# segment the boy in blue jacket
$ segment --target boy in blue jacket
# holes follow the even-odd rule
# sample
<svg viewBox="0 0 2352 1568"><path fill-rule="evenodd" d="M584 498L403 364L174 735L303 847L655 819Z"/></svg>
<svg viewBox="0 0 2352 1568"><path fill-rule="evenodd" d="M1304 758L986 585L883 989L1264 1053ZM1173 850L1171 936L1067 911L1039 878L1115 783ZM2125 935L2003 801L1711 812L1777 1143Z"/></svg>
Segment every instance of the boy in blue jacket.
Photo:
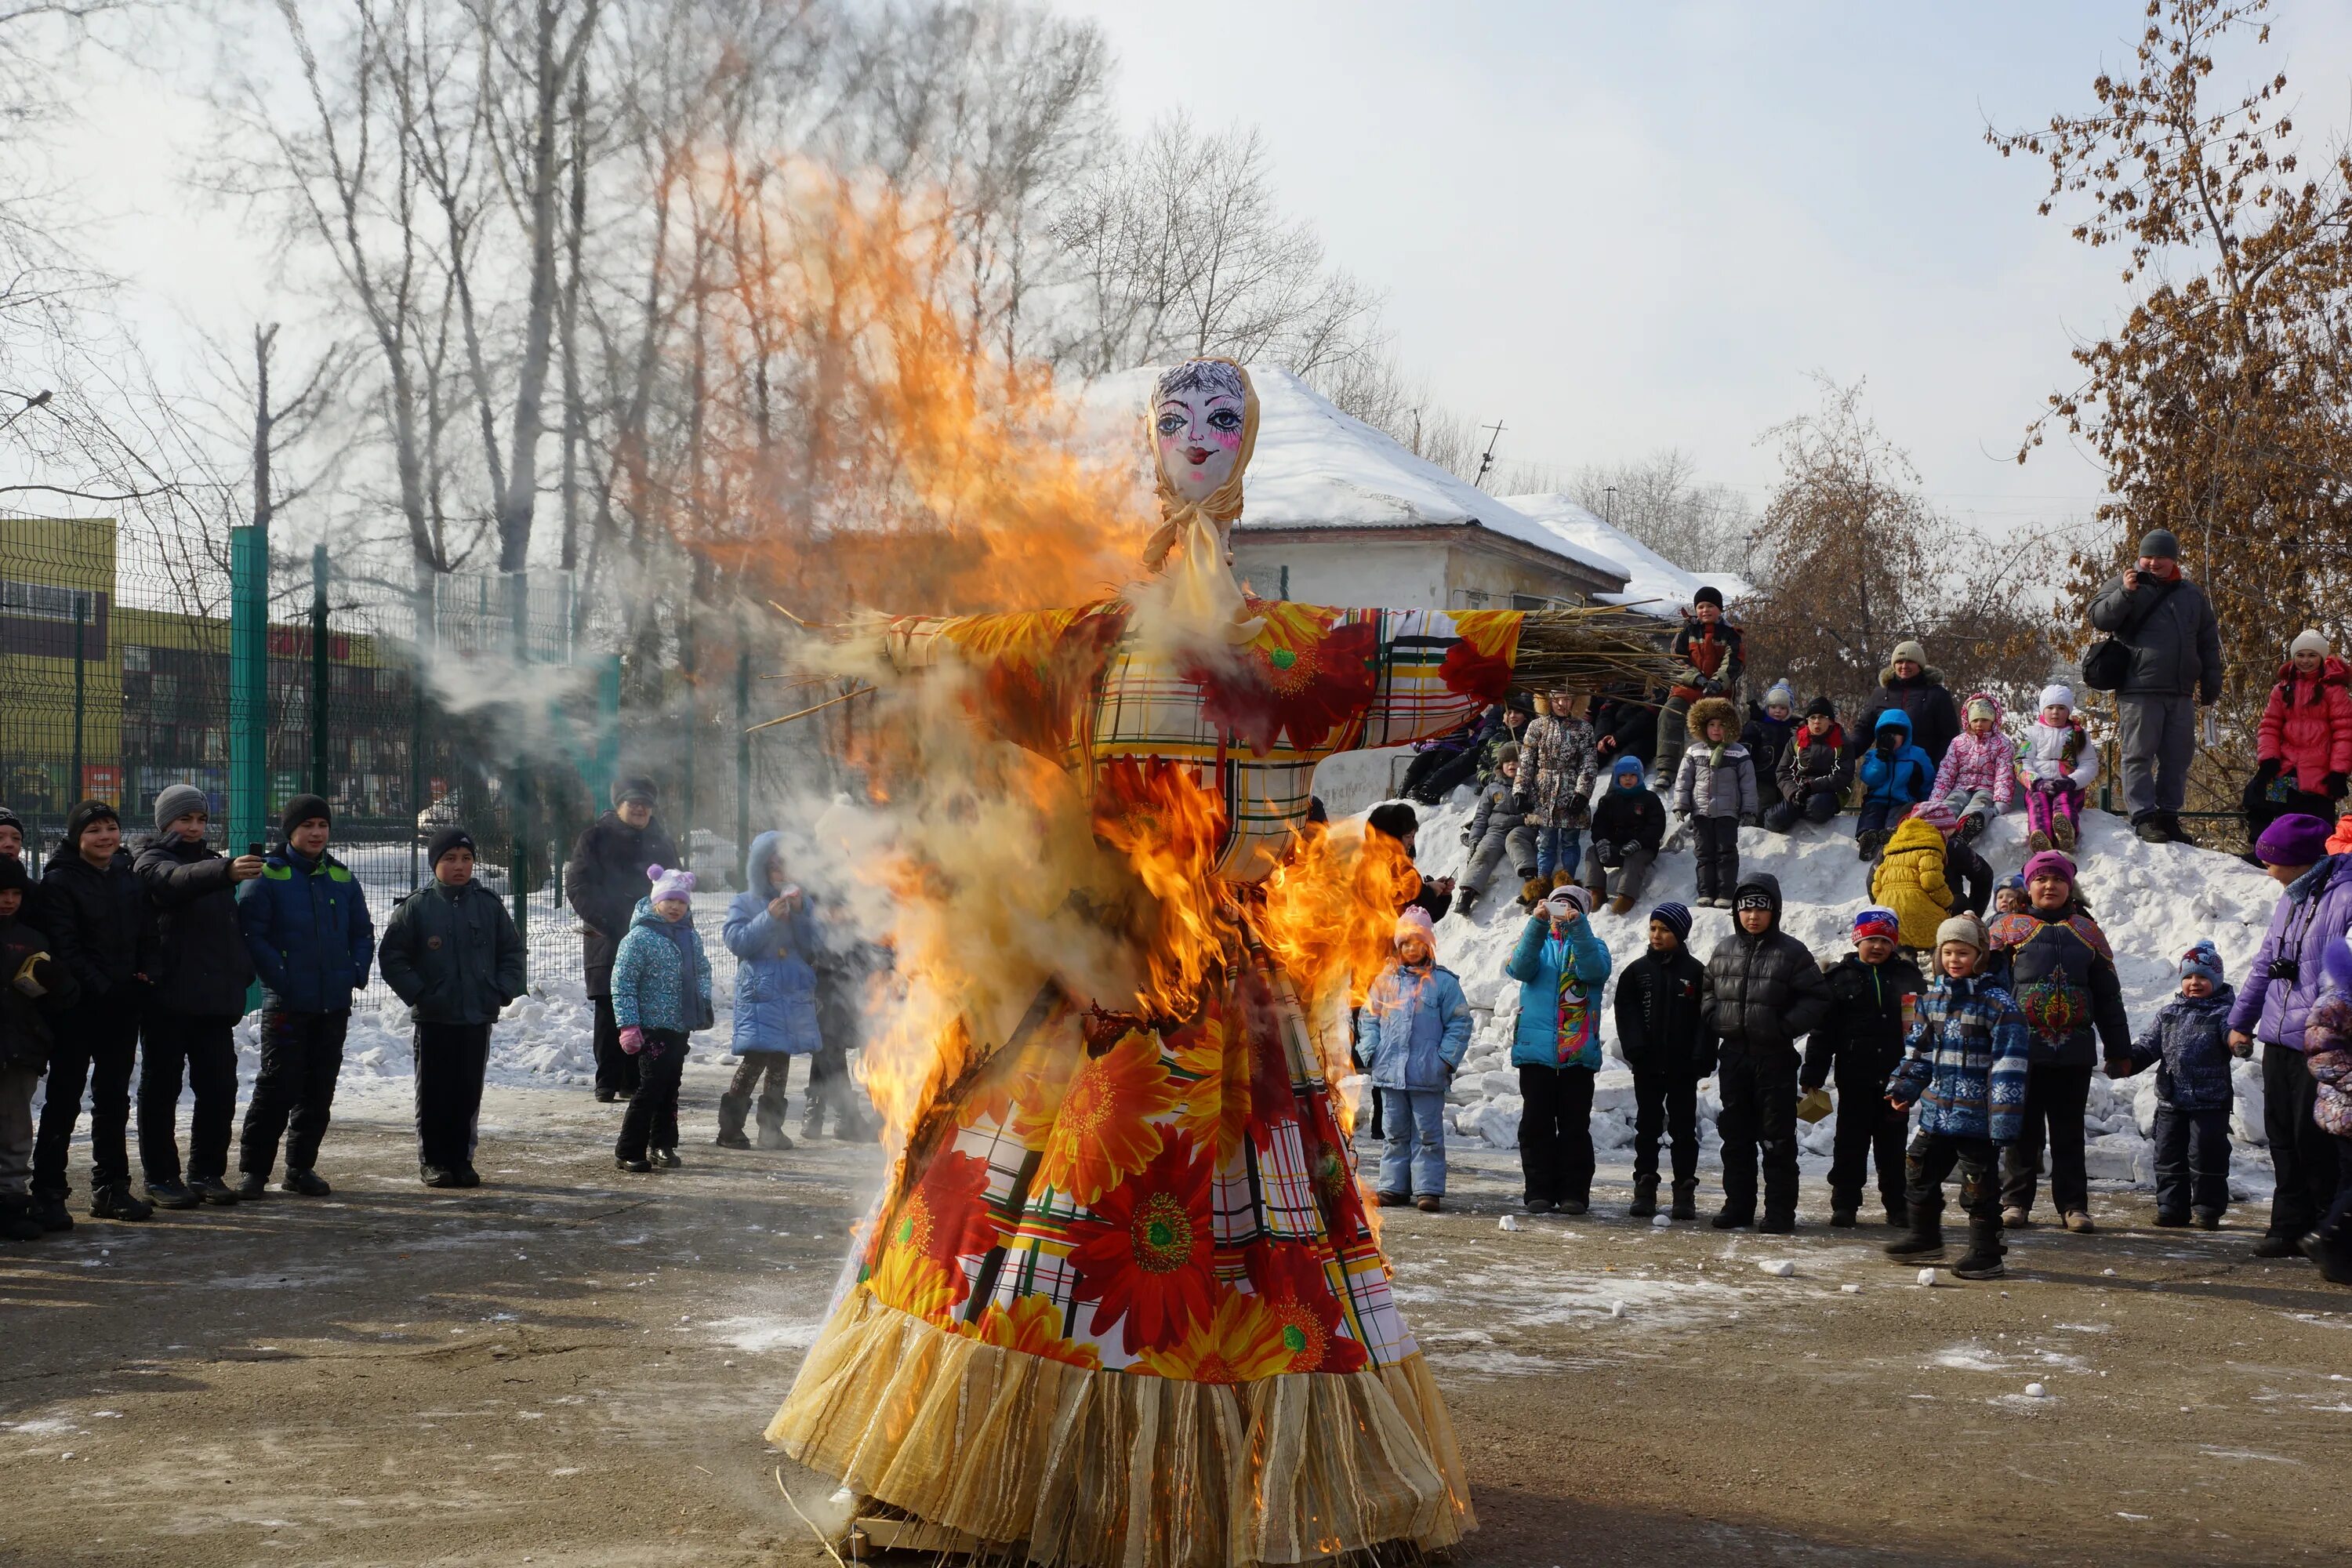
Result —
<svg viewBox="0 0 2352 1568"><path fill-rule="evenodd" d="M1376 1199L1382 1208L1413 1204L1423 1212L1439 1212L1444 1189L1444 1100L1446 1088L1466 1053L1474 1021L1456 975L1437 964L1433 925L1424 910L1408 906L1399 917L1394 934L1396 958L1373 983L1362 1012L1370 1044L1370 1076L1374 1091L1381 1097L1387 1132Z"/></svg>
<svg viewBox="0 0 2352 1568"><path fill-rule="evenodd" d="M2156 1149L2157 1225L2182 1228L2192 1222L2207 1230L2219 1229L2229 1200L2230 1127L2234 1100L2227 1018L2236 997L2224 980L2221 958L2210 939L2197 942L2180 960L2179 993L2130 1046L2128 1057L2107 1062L2108 1076L2120 1080L2155 1063L2158 1102L2153 1131Z"/></svg>
<svg viewBox="0 0 2352 1568"><path fill-rule="evenodd" d="M719 1104L718 1146L740 1149L752 1147L743 1128L756 1092L760 1148L781 1150L793 1147L784 1130L791 1063L795 1055L813 1058L821 1047L815 963L821 955L820 938L803 888L784 880L780 850L782 834L770 830L754 838L746 861L745 890L733 899L722 927L722 940L738 959L731 1046L741 1063ZM813 1138L823 1115L812 1074L803 1132Z"/></svg>
<svg viewBox="0 0 2352 1568"><path fill-rule="evenodd" d="M621 1048L640 1062L639 1084L628 1105L615 1145L616 1166L641 1174L656 1164L678 1168L677 1105L690 1033L711 1026L712 973L702 942L690 920L694 873L654 865L647 868L651 894L638 902L630 929L617 948L612 977L613 1000Z"/></svg>
<svg viewBox="0 0 2352 1568"><path fill-rule="evenodd" d="M1555 889L1525 926L1504 973L1521 985L1511 1059L1517 1069L1524 1107L1518 1139L1523 1171L1525 1206L1530 1214L1588 1212L1594 1163L1590 1121L1595 1075L1601 1064L1600 1026L1601 992L1612 964L1608 947L1592 933L1587 920L1590 894L1572 883Z"/></svg>
<svg viewBox="0 0 2352 1568"><path fill-rule="evenodd" d="M260 1060L240 1139L238 1194L249 1198L263 1195L283 1137L287 1166L279 1191L309 1196L325 1196L331 1189L313 1170L335 1093L354 990L368 984L375 938L362 889L348 869L326 849L332 827L327 801L307 793L290 800L281 818L282 847L266 858L262 874L239 889L236 908L239 928L265 994L259 1026Z"/></svg>
<svg viewBox="0 0 2352 1568"><path fill-rule="evenodd" d="M2015 1142L2021 1132L2031 1047L2024 1016L2008 990L1978 976L1990 940L1980 921L1964 912L1941 923L1937 938L1937 975L1916 1009L1916 1021L1906 1037L1905 1057L1885 1087L1886 1103L1899 1112L1919 1103L1918 1126L1906 1157L1909 1234L1885 1246L1886 1254L1904 1260L1942 1252L1942 1182L1958 1167L1961 1176L1960 1205L1970 1215L1970 1247L1952 1271L1962 1279L1999 1279L2005 1274L1998 1163L1998 1146Z"/></svg>
<svg viewBox="0 0 2352 1568"><path fill-rule="evenodd" d="M1859 858L1874 859L1911 806L1931 793L1937 767L1927 752L1912 742L1910 718L1901 708L1890 707L1881 713L1875 722L1872 744L1862 752L1856 768L1864 793L1856 826Z"/></svg>

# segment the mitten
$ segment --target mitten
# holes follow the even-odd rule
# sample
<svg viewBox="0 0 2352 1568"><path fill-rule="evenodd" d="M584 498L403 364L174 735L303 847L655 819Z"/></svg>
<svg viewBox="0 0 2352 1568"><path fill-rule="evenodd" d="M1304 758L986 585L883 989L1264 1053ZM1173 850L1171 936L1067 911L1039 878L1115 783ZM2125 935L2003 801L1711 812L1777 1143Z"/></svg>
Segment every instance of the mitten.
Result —
<svg viewBox="0 0 2352 1568"><path fill-rule="evenodd" d="M47 995L55 984L54 960L45 951L28 955L11 982L21 994L36 999Z"/></svg>
<svg viewBox="0 0 2352 1568"><path fill-rule="evenodd" d="M2281 760L2277 758L2267 758L2260 762L2254 774L2254 781L2260 786L2266 786L2277 779L2281 772Z"/></svg>
<svg viewBox="0 0 2352 1568"><path fill-rule="evenodd" d="M625 1053L632 1055L638 1054L643 1047L644 1040L642 1029L636 1026L631 1026L620 1030L619 1042Z"/></svg>

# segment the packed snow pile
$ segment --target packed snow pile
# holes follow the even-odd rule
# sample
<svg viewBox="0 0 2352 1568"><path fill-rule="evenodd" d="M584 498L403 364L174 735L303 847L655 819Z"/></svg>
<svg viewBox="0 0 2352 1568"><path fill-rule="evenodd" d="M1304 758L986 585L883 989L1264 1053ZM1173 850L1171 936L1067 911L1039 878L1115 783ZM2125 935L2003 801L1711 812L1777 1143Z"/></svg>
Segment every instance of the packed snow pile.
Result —
<svg viewBox="0 0 2352 1568"><path fill-rule="evenodd" d="M2246 975L2280 889L2264 874L2232 857L2184 845L2150 846L2137 838L2121 819L2095 811L2084 815L2079 884L2112 944L2135 1037L2178 988L2178 957L2200 937L2216 943L2233 984ZM1449 914L1437 927L1441 963L1457 973L1478 1020L1470 1050L1449 1092L1448 1133L1515 1148L1522 1102L1509 1056L1519 988L1502 970L1526 922L1507 867L1472 915ZM1851 816L1823 826L1804 825L1789 837L1752 828L1740 832L1741 870L1775 873L1786 900L1782 926L1829 963L1849 951L1852 916L1867 901L1868 867L1856 857ZM2154 1069L2115 1082L2102 1069L2094 1076L2088 1109L2089 1171L2092 1177L2147 1184L2153 1182ZM1600 910L1592 921L1620 972L1646 949L1649 909L1670 899L1690 906L1695 894L1692 858L1686 849L1662 858L1635 909L1622 916ZM1612 1010L1616 973L1612 971L1603 1016L1604 1063L1596 1081L1592 1123L1596 1149L1604 1156L1631 1143L1635 1115L1632 1073L1618 1055ZM2238 1062L2232 1179L2244 1196L2268 1191L2259 1065ZM1470 816L1468 791L1423 816L1417 860L1425 876L1460 876L1469 855L1458 839ZM1998 817L1977 846L2001 877L2018 869L2027 854L2022 814ZM1731 911L1693 908L1691 947L1703 961L1731 931ZM1714 1124L1720 1102L1710 1079L1699 1095L1703 1163L1714 1163L1720 1144ZM1809 1170L1826 1162L1833 1140L1835 1114L1799 1131Z"/></svg>

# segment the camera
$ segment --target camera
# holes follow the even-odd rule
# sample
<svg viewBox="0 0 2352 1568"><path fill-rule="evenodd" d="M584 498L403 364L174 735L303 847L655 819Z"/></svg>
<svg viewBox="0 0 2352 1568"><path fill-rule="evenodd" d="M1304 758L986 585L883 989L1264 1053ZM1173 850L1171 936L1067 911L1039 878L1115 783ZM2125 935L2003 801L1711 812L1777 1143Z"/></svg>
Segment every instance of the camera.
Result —
<svg viewBox="0 0 2352 1568"><path fill-rule="evenodd" d="M2294 958L2274 958L2267 967L2267 978L2293 983L2299 980L2299 963Z"/></svg>

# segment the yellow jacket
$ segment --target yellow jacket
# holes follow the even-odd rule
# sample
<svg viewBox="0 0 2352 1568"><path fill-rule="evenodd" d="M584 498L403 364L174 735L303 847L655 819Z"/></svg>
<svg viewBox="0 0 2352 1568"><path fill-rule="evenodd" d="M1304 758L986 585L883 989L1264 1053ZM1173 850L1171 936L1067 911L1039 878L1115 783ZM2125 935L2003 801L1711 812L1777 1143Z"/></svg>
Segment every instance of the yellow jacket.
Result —
<svg viewBox="0 0 2352 1568"><path fill-rule="evenodd" d="M1938 926L1950 913L1953 895L1945 879L1946 855L1943 837L1928 821L1915 817L1901 822L1887 843L1883 859L1873 876L1872 895L1875 901L1895 911L1899 919L1900 944L1925 952L1933 949Z"/></svg>

